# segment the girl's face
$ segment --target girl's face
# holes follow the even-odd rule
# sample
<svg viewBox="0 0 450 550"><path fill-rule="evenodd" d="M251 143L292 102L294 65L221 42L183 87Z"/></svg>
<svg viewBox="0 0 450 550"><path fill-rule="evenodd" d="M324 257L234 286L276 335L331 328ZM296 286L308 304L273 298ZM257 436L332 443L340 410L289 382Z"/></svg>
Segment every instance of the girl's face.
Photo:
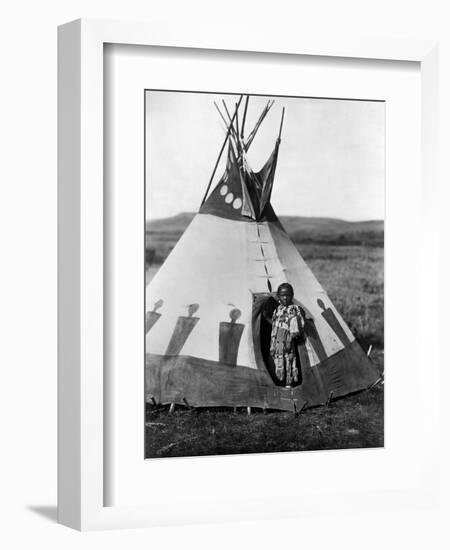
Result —
<svg viewBox="0 0 450 550"><path fill-rule="evenodd" d="M288 289L286 288L282 288L278 294L278 298L281 305L285 306L285 307L292 304L293 302L293 296L292 292Z"/></svg>

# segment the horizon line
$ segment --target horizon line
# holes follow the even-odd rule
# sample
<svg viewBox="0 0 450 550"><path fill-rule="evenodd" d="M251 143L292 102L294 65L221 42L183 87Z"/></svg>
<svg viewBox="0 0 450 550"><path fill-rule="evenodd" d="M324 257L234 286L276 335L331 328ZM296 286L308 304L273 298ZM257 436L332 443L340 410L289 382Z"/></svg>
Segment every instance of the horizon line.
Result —
<svg viewBox="0 0 450 550"><path fill-rule="evenodd" d="M385 218L373 218L353 220L348 220L348 219L330 216L311 216L299 214L276 214L278 218L284 217L317 219L325 219L338 221L342 221L348 223L380 222L385 222ZM156 218L150 218L152 219L145 218L145 222L160 221L186 214L195 216L199 212L191 211L180 211L178 213Z"/></svg>

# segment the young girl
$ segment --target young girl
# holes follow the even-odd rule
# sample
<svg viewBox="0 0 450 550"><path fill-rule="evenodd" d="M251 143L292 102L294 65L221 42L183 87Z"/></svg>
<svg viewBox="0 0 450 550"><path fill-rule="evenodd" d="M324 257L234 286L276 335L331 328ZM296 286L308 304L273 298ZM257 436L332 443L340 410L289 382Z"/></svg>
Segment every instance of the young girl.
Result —
<svg viewBox="0 0 450 550"><path fill-rule="evenodd" d="M288 283L283 283L278 287L277 294L279 304L273 313L272 322L270 353L274 361L276 370L276 376L281 382L285 382L286 387L291 387L292 383L298 382L298 371L297 358L295 350L295 342L303 330L304 326L304 319L300 307L293 303L294 292L292 286Z"/></svg>

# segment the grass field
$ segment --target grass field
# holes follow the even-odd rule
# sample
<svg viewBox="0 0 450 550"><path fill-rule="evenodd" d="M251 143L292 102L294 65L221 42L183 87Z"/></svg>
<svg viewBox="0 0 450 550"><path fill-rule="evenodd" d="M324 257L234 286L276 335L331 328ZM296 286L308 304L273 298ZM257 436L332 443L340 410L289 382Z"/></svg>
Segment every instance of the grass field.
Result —
<svg viewBox="0 0 450 550"><path fill-rule="evenodd" d="M332 402L329 407L320 407L306 410L297 417L293 413L274 411L266 413L255 411L249 416L245 409L235 411L207 409L189 409L182 408L169 415L166 406L162 408L147 406L146 425L146 457L190 456L314 450L377 447L383 446L383 427L384 423L383 408L383 385L378 385L370 390Z"/></svg>
<svg viewBox="0 0 450 550"><path fill-rule="evenodd" d="M195 409L191 410L180 407L169 415L167 407L146 406L146 457L187 456L309 450L355 448L384 446L384 384L379 384L372 389L331 402L330 406L307 409L298 416L291 413L273 411L264 413L256 410L250 415L244 410ZM384 289L383 222L363 222L359 224L325 219L289 218L282 221L302 255L365 350L372 346L371 358L380 372L384 374ZM147 274L150 280L181 234L191 217L187 214L176 220L180 225L163 220L156 222L149 228L147 246L150 251Z"/></svg>

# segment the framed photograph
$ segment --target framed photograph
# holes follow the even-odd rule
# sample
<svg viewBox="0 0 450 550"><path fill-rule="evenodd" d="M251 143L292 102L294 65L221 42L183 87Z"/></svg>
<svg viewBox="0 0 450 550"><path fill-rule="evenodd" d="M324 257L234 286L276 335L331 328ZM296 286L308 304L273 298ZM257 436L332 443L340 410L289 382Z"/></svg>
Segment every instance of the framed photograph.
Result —
<svg viewBox="0 0 450 550"><path fill-rule="evenodd" d="M251 34L241 44L222 31L193 40L181 30L177 37L149 24L83 20L61 26L59 37L59 522L77 529L93 529L290 516L359 508L373 511L410 505L428 506L436 500L438 476L430 473L436 457L436 407L429 404L438 371L436 317L436 250L429 246L436 234L433 197L437 143L437 51L435 43L366 41L313 44ZM413 435L421 426L422 444L412 452Z"/></svg>

